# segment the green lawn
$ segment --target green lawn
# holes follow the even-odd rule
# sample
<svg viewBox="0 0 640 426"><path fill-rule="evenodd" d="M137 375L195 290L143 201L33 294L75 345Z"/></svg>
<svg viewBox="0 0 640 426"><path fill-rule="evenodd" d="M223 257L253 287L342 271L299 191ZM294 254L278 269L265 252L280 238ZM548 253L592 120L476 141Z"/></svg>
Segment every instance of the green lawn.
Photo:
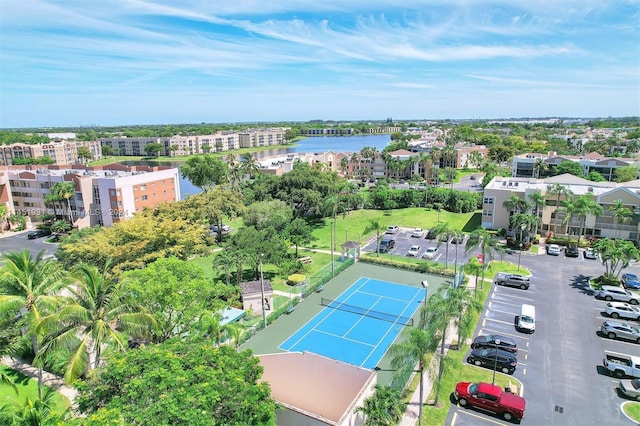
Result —
<svg viewBox="0 0 640 426"><path fill-rule="evenodd" d="M624 403L623 410L625 414L626 414L639 424L640 424L640 403L636 402L629 402L625 404Z"/></svg>
<svg viewBox="0 0 640 426"><path fill-rule="evenodd" d="M8 385L4 383L0 383L0 408L6 404L22 403L27 396L32 400L37 399L38 393L38 389L37 380L32 379L19 372L2 365L0 365L0 371L12 378L18 389L18 394ZM63 412L70 404L69 400L61 394L56 393L54 399L54 407L57 412Z"/></svg>

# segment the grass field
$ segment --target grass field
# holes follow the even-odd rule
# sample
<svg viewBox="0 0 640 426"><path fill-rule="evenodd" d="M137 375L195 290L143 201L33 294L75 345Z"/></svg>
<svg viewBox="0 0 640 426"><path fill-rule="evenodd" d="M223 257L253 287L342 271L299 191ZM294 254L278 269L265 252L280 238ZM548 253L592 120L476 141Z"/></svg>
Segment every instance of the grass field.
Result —
<svg viewBox="0 0 640 426"><path fill-rule="evenodd" d="M12 378L18 389L18 394L8 385L4 383L0 383L0 407L7 405L19 404L23 403L26 397L30 398L32 401L38 398L38 389L37 380L32 379L17 371L11 369L5 366L0 365L0 371ZM57 412L63 412L70 404L69 400L57 392L54 397L54 407Z"/></svg>
<svg viewBox="0 0 640 426"><path fill-rule="evenodd" d="M626 414L639 424L640 424L640 403L636 402L629 402L625 404L624 403L623 410L625 414Z"/></svg>

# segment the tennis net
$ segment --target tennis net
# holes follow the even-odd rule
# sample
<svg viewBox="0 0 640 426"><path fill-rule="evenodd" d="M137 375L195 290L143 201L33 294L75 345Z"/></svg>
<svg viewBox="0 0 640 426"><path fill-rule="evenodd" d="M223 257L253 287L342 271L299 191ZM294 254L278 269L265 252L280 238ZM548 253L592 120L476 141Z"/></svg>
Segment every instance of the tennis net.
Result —
<svg viewBox="0 0 640 426"><path fill-rule="evenodd" d="M321 300L321 305L335 309L357 314L389 322L402 324L403 325L413 326L413 318L404 316L371 310L367 308L346 304L345 303L323 297Z"/></svg>

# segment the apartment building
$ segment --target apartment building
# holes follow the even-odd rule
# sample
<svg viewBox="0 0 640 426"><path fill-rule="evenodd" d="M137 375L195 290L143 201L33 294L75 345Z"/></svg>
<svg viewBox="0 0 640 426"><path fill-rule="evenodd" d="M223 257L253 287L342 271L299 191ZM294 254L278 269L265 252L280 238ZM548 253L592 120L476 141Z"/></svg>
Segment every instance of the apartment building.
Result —
<svg viewBox="0 0 640 426"><path fill-rule="evenodd" d="M128 218L148 207L180 200L179 169L168 167L130 166L111 164L106 166L88 167L80 165L66 166L18 166L6 167L0 170L0 201L7 206L10 212L29 216L32 222L38 222L41 214L55 214L61 217L70 218L76 227L83 228L98 225L108 226ZM74 194L67 203L52 205L44 202L51 189L57 182L73 182L75 189Z"/></svg>
<svg viewBox="0 0 640 426"><path fill-rule="evenodd" d="M313 128L311 129L305 129L301 131L301 134L305 136L325 136L330 135L328 136L343 135L351 135L355 134L355 130L352 128Z"/></svg>
<svg viewBox="0 0 640 426"><path fill-rule="evenodd" d="M513 194L527 201L533 192L540 191L545 198L545 205L540 213L543 234L549 231L561 234L578 235L582 226L584 235L590 236L628 239L640 244L640 180L622 183L608 182L594 182L567 174L542 179L519 177L496 177L485 187L482 208L482 225L489 229L505 228L510 232L509 218L514 212L507 209L504 204ZM566 195L554 193L551 189L556 184L570 190L574 197L588 195L604 208L602 216L587 215L583 225L581 217L571 216L566 224L566 214L561 207L563 202L567 199ZM626 221L616 218L612 208L619 201L633 213Z"/></svg>
<svg viewBox="0 0 640 426"><path fill-rule="evenodd" d="M78 149L81 147L86 147L92 155L92 160L100 160L102 157L102 151L100 142L96 141L73 141L61 140L43 144L33 144L17 143L0 146L0 166L8 166L13 165L15 159L34 159L48 157L52 159L56 165L63 165L80 164L83 159L78 156Z"/></svg>
<svg viewBox="0 0 640 426"><path fill-rule="evenodd" d="M250 129L244 132L238 133L239 143L240 148L254 148L278 145L284 144L284 135L285 129L281 128L273 128L271 129Z"/></svg>
<svg viewBox="0 0 640 426"><path fill-rule="evenodd" d="M559 155L553 152L547 154L531 153L522 154L513 157L512 164L512 177L537 177L536 162L542 162L550 169L557 166L565 161L577 162L581 165L583 173L586 175L593 171L600 173L603 177L609 181L613 181L615 177L615 169L622 167L634 166L638 168L638 173L637 178L640 178L640 159L606 157L596 152L589 153L581 156Z"/></svg>
<svg viewBox="0 0 640 426"><path fill-rule="evenodd" d="M132 137L120 136L122 137L100 138L98 141L101 145L110 147L114 155L129 156L142 156L147 155L145 149L146 146L151 143L158 143L164 146L167 145L169 138L165 137Z"/></svg>

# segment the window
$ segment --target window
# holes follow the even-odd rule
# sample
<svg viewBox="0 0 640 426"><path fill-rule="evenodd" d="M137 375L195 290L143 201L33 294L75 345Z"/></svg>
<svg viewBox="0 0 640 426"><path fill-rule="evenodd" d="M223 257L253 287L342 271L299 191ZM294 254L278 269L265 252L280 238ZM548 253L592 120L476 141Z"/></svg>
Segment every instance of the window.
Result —
<svg viewBox="0 0 640 426"><path fill-rule="evenodd" d="M147 185L145 184L143 185L141 185L140 188L141 190L145 190L147 189Z"/></svg>
<svg viewBox="0 0 640 426"><path fill-rule="evenodd" d="M117 194L117 193L115 189L110 189L109 192L110 196L116 196Z"/></svg>
<svg viewBox="0 0 640 426"><path fill-rule="evenodd" d="M484 197L483 202L485 204L494 204L494 198L492 197Z"/></svg>
<svg viewBox="0 0 640 426"><path fill-rule="evenodd" d="M143 195L142 197L142 201L144 201L148 200L148 196L147 195Z"/></svg>

